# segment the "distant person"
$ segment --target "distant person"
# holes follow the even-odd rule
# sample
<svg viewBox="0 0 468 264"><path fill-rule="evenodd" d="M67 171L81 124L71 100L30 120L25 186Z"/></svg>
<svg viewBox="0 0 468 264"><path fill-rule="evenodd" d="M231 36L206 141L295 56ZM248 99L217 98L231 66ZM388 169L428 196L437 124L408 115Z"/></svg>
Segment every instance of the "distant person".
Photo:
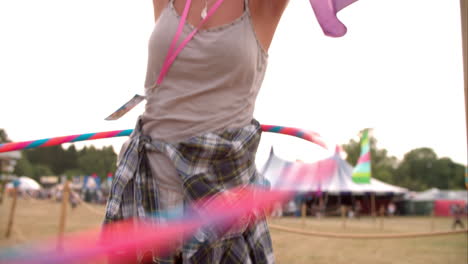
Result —
<svg viewBox="0 0 468 264"><path fill-rule="evenodd" d="M464 229L465 228L463 223L462 221L462 217L464 214L464 210L460 205L456 204L453 208L454 221L452 227L452 228L454 231L459 224L461 228L462 229Z"/></svg>
<svg viewBox="0 0 468 264"><path fill-rule="evenodd" d="M362 205L360 200L357 200L354 206L354 214L357 219L360 219L362 209Z"/></svg>
<svg viewBox="0 0 468 264"><path fill-rule="evenodd" d="M316 215L317 218L323 218L325 215L325 205L323 201L323 200L320 199L319 203L318 204L318 209Z"/></svg>
<svg viewBox="0 0 468 264"><path fill-rule="evenodd" d="M396 209L396 205L392 202L390 202L387 207L387 213L389 217L390 215L390 217L395 215Z"/></svg>
<svg viewBox="0 0 468 264"><path fill-rule="evenodd" d="M73 191L71 192L70 193L70 197L69 201L71 205L72 209L74 209L78 206L80 202L79 195L77 194Z"/></svg>
<svg viewBox="0 0 468 264"><path fill-rule="evenodd" d="M354 210L353 207L348 207L349 209L347 212L348 218L354 218L355 216L356 215Z"/></svg>

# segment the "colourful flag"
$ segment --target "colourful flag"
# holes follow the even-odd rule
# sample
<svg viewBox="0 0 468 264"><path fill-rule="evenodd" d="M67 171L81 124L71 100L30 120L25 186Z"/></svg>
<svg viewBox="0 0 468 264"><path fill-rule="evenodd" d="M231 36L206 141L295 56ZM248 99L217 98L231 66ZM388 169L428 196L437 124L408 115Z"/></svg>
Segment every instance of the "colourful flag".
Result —
<svg viewBox="0 0 468 264"><path fill-rule="evenodd" d="M370 183L371 173L371 159L368 134L368 129L365 129L362 134L360 143L361 149L360 156L356 165L353 171L352 178L354 182L359 183Z"/></svg>

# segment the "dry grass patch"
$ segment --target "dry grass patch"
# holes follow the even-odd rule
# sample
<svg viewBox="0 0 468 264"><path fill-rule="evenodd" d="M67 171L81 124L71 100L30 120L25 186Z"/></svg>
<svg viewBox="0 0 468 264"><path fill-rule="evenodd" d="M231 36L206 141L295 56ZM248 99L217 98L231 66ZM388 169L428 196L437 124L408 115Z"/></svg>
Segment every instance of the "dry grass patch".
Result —
<svg viewBox="0 0 468 264"><path fill-rule="evenodd" d="M359 240L314 237L272 230L272 236L275 254L278 263L297 264L354 264L385 264L390 263L425 264L435 263L454 264L468 264L468 245L467 234L422 238ZM380 229L380 222L370 218L354 219L346 221L346 228L342 228L342 220L338 218L328 218L322 219L308 218L304 225L301 218L292 218L270 219L270 223L280 225L314 231L340 233L390 233L429 232L432 224L434 231L449 231L453 220L449 218L436 218L432 221L429 217L395 217L384 221L383 230ZM60 213L60 203L49 201L19 200L15 220L15 231L10 239L5 239L5 234L10 207L11 199L7 198L0 206L0 247L20 246L26 244L43 241L55 237L58 231L58 225ZM99 228L103 218L104 206L88 205L92 208L81 205L74 209L68 208L68 215L66 227L66 233Z"/></svg>

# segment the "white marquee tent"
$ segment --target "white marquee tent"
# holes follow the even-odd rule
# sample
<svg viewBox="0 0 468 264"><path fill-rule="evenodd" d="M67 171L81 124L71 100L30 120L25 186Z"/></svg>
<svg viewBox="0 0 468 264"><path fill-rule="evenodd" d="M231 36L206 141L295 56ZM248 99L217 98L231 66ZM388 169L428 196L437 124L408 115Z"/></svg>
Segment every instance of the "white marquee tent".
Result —
<svg viewBox="0 0 468 264"><path fill-rule="evenodd" d="M31 178L22 176L18 179L19 183L18 189L26 191L27 190L40 190L41 188L41 187L38 182ZM6 189L12 189L13 187L13 182L11 182L6 185Z"/></svg>
<svg viewBox="0 0 468 264"><path fill-rule="evenodd" d="M467 202L468 204L468 191L462 190L441 190L437 188L432 188L422 192L408 192L405 196L406 200L417 201L426 201L447 200L463 200Z"/></svg>

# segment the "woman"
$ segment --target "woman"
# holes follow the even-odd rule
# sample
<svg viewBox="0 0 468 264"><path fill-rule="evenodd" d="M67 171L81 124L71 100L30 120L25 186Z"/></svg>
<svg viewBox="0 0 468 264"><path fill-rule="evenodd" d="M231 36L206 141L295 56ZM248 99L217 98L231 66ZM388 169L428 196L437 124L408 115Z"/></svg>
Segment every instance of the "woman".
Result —
<svg viewBox="0 0 468 264"><path fill-rule="evenodd" d="M106 223L133 217L157 216L160 221L164 221L163 213L173 213L182 211L185 204L222 193L232 188L262 182L255 168L255 154L260 138L260 125L253 117L255 101L265 74L269 48L279 21L287 4L288 0L225 0L210 17L210 11L218 0L192 0L190 7L185 0L153 0L156 25L149 41L148 65L145 86L147 104L130 139L121 152L118 167L106 211ZM264 217L260 215L260 220L251 226L248 219L227 229L207 228L200 230L190 239L180 243L171 255L143 254L143 259L152 259L153 263L274 263L269 231ZM180 38L175 43L180 44L204 20L206 21L175 57L171 51L176 49L172 44L185 10L188 10L186 21L182 20ZM122 261L123 255L115 255L112 260ZM175 58L172 63L165 64L171 56Z"/></svg>

